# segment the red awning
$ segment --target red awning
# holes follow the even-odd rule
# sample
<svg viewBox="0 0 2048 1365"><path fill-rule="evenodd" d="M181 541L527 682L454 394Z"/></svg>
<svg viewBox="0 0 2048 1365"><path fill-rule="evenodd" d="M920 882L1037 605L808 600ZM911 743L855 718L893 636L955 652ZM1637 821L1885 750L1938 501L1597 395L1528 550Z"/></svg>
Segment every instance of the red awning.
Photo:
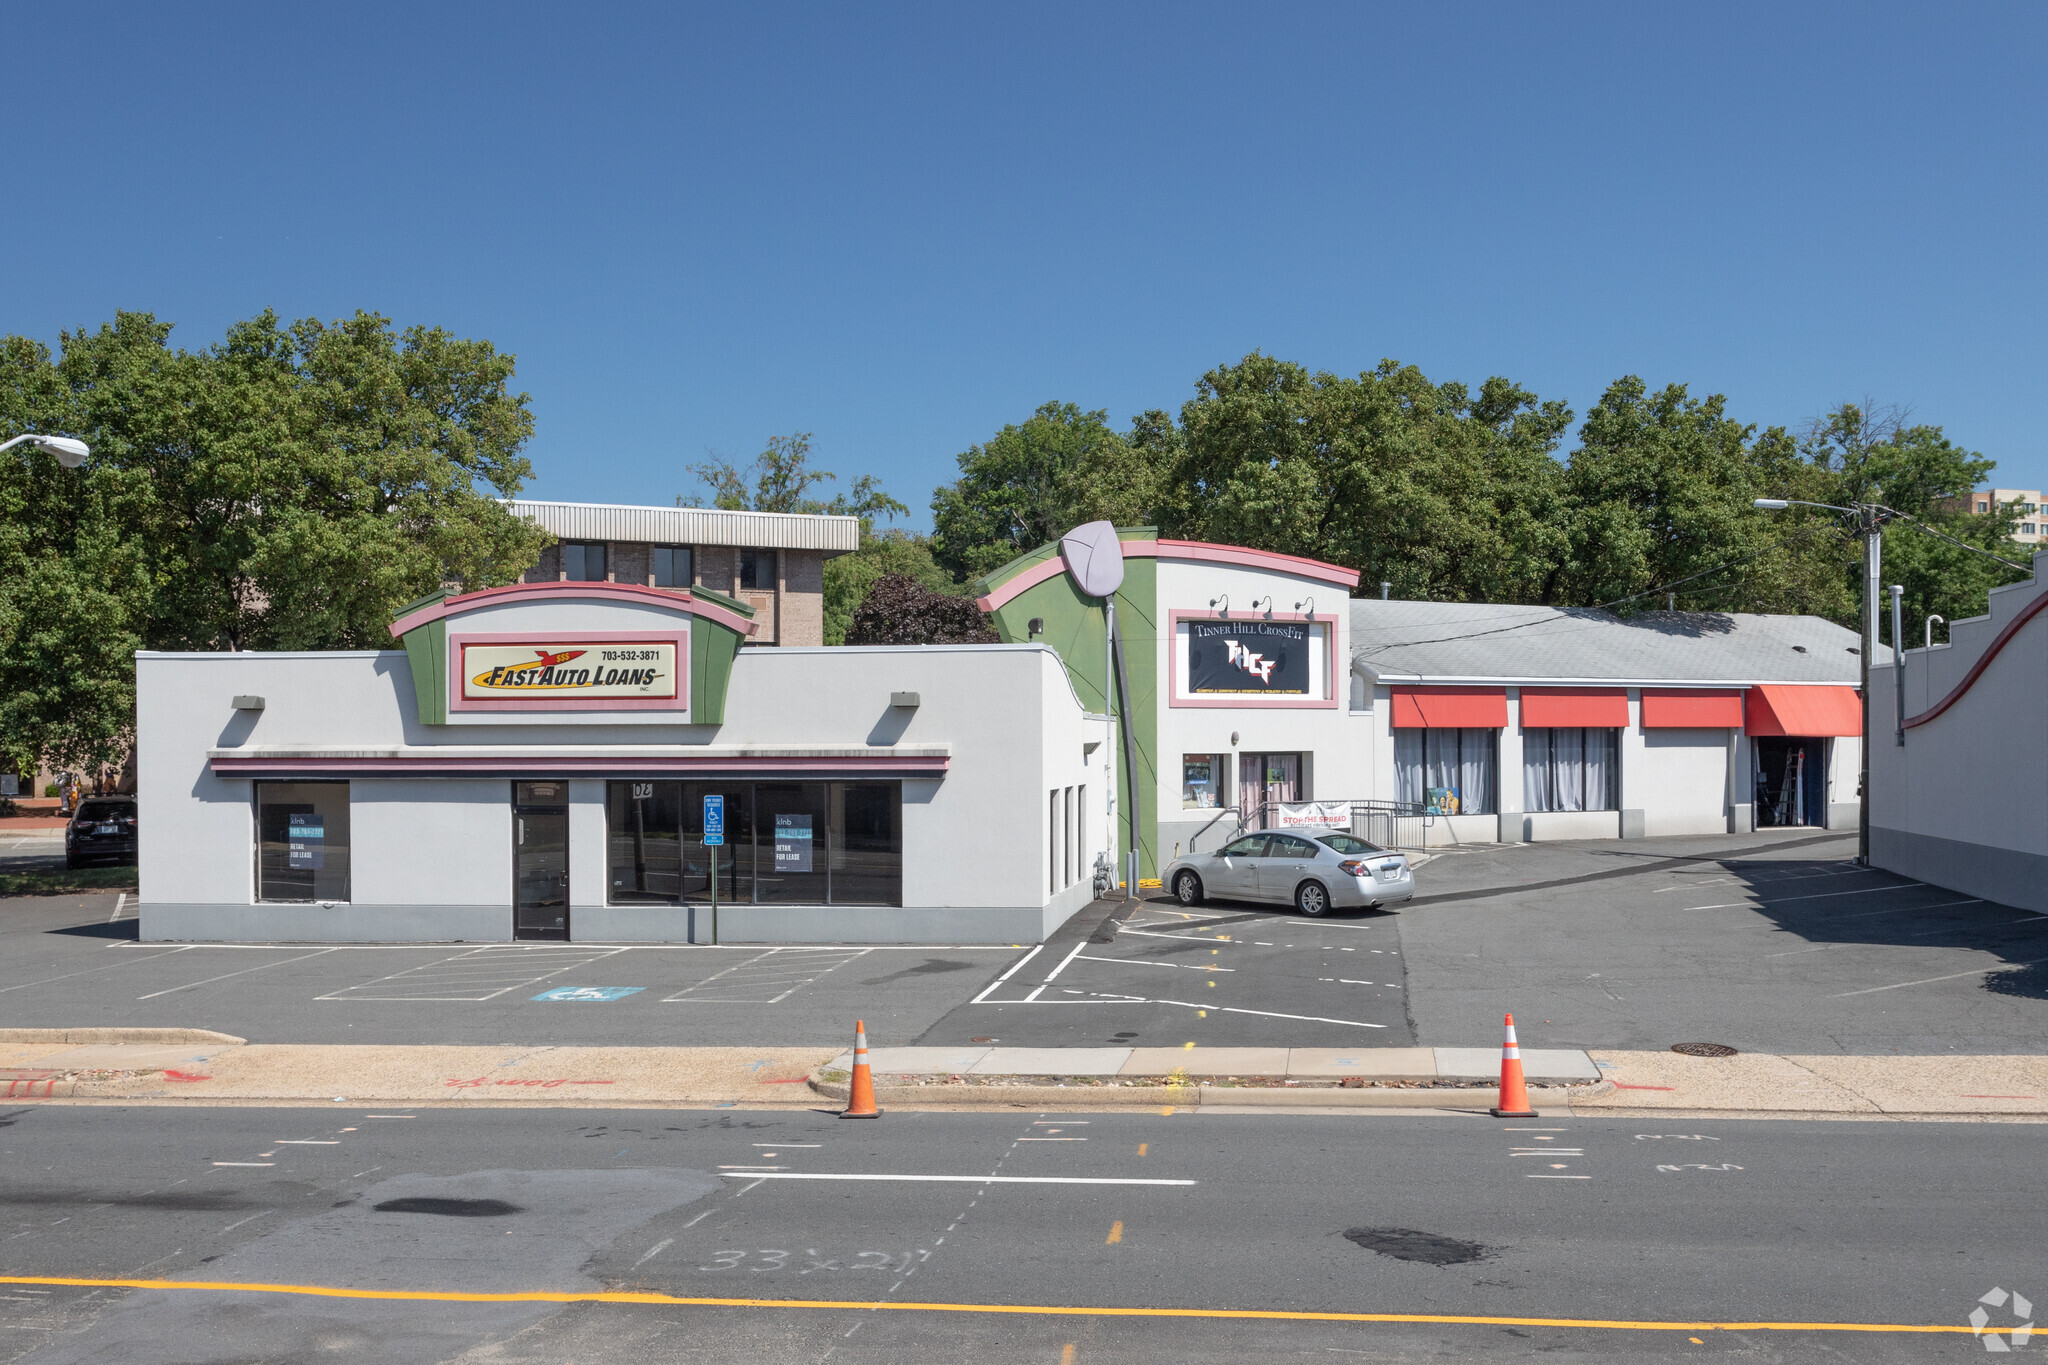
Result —
<svg viewBox="0 0 2048 1365"><path fill-rule="evenodd" d="M1736 689L1645 689L1642 694L1642 724L1643 728L1741 728L1744 724L1743 691Z"/></svg>
<svg viewBox="0 0 2048 1365"><path fill-rule="evenodd" d="M1507 724L1505 687L1396 686L1391 688L1392 723L1395 728L1504 728Z"/></svg>
<svg viewBox="0 0 2048 1365"><path fill-rule="evenodd" d="M1758 685L1748 691L1746 732L1750 735L1804 737L1857 736L1861 735L1861 700L1855 688L1838 685Z"/></svg>
<svg viewBox="0 0 2048 1365"><path fill-rule="evenodd" d="M1630 725L1626 688L1544 688L1522 687L1521 692L1521 723L1526 727L1565 727L1626 728Z"/></svg>

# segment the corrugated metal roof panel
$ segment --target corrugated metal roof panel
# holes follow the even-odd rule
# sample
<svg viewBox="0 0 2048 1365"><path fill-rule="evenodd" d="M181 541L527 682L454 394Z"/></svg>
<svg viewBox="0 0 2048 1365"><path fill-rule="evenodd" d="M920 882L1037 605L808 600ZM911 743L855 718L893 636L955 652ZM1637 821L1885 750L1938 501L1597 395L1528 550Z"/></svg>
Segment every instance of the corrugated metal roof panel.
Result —
<svg viewBox="0 0 2048 1365"><path fill-rule="evenodd" d="M819 550L831 555L858 549L859 521L852 516L751 512L701 508L595 504L512 500L510 508L563 540L618 541L676 545L718 545L763 548Z"/></svg>
<svg viewBox="0 0 2048 1365"><path fill-rule="evenodd" d="M1697 612L1644 612L1623 619L1601 610L1519 605L1355 599L1350 603L1352 661L1389 680L1608 681L1615 683L1857 683L1860 665L1855 633L1818 617Z"/></svg>

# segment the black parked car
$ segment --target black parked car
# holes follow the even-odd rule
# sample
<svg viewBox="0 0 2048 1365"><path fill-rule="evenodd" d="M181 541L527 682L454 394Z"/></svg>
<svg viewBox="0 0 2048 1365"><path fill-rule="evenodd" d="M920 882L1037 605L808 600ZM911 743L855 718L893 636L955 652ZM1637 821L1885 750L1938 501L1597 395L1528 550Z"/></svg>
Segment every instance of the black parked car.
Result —
<svg viewBox="0 0 2048 1365"><path fill-rule="evenodd" d="M66 866L75 869L95 860L135 862L137 855L137 801L132 797L93 797L82 800L66 831Z"/></svg>

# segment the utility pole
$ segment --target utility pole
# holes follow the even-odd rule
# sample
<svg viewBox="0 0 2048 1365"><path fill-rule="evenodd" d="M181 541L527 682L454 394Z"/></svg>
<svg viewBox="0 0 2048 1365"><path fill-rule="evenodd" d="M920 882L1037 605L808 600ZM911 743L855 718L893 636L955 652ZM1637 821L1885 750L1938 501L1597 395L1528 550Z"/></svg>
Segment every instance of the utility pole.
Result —
<svg viewBox="0 0 2048 1365"><path fill-rule="evenodd" d="M1862 598L1862 638L1859 653L1860 668L1861 734L1859 741L1859 820L1858 865L1870 865L1870 738L1871 734L1870 663L1878 644L1879 599L1883 592L1881 581L1881 553L1882 525L1896 514L1877 501L1883 492L1874 485L1867 492L1867 500L1844 506L1789 499L1753 499L1753 506L1761 510L1783 510L1793 505L1817 507L1850 515L1863 542L1864 576Z"/></svg>

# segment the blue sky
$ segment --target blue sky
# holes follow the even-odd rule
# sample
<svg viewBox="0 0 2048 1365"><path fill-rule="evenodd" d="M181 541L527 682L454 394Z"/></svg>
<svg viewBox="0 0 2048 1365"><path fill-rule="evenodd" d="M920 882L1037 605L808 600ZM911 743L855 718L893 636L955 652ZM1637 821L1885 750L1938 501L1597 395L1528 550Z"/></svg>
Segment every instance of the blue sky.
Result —
<svg viewBox="0 0 2048 1365"><path fill-rule="evenodd" d="M2002 485L2048 483L2042 424L2047 10L2040 6L1038 5L1022 6L31 6L8 12L13 83L3 138L9 202L0 220L0 329L45 338L137 308L176 322L187 347L262 309L332 318L363 308L488 339L515 354L537 418L534 497L668 503L708 451L744 460L770 436L808 429L827 468L876 475L926 523L930 488L954 475L956 454L1051 398L1129 416L1186 400L1199 373L1254 349L1342 373L1395 357L1441 380L1506 375L1581 412L1622 373L1724 393L1743 420L1798 425L1845 399L1898 403L1998 461Z"/></svg>

